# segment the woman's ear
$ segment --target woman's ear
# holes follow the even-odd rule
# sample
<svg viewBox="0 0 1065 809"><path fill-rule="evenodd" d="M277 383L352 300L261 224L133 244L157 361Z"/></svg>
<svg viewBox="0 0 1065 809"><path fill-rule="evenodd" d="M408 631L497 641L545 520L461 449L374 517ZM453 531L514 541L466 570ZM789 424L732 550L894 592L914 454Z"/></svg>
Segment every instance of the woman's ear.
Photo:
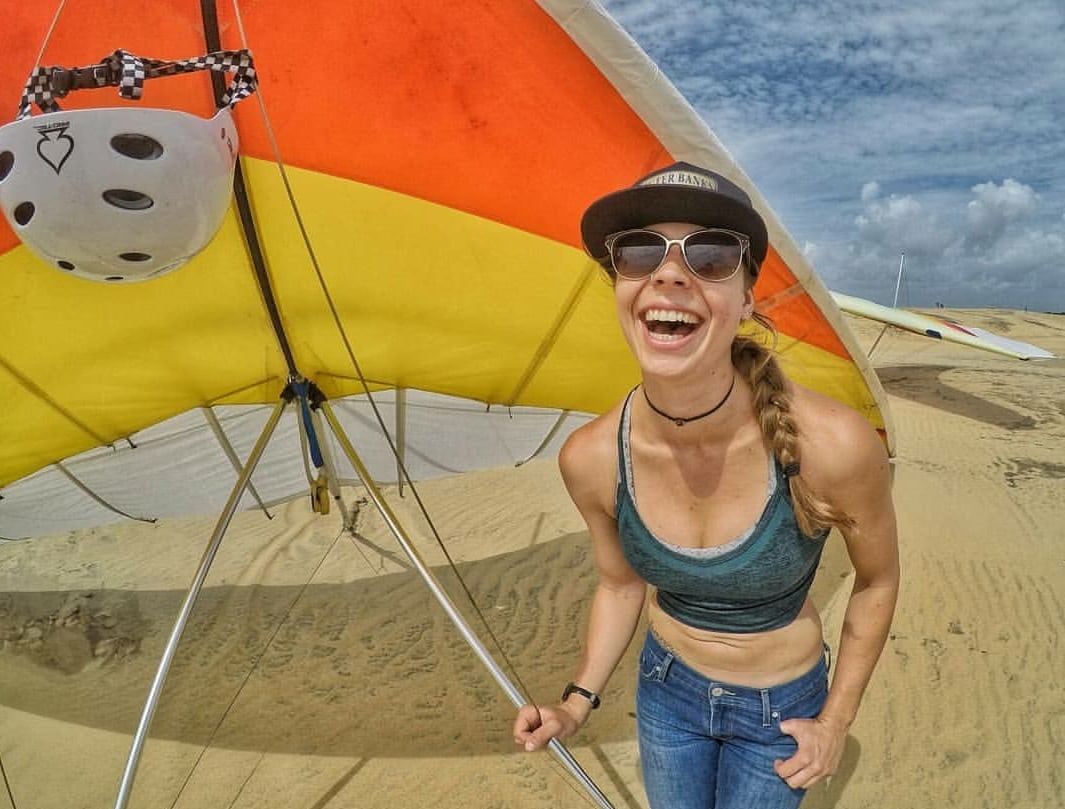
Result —
<svg viewBox="0 0 1065 809"><path fill-rule="evenodd" d="M748 320L753 316L755 305L755 299L753 290L753 286L747 286L744 293L743 314L742 316L744 320Z"/></svg>

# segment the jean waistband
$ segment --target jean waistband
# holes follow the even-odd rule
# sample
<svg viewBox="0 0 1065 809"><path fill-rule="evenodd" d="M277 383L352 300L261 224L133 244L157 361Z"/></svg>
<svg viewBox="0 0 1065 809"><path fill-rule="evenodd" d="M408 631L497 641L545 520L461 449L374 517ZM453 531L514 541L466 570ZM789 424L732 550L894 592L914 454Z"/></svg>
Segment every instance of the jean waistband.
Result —
<svg viewBox="0 0 1065 809"><path fill-rule="evenodd" d="M828 674L830 663L830 648L824 644L824 653L809 671L790 681L765 688L746 686L712 679L688 665L649 628L646 636L644 648L659 659L657 679L678 678L695 687L706 689L710 692L725 693L730 696L763 700L769 695L775 704L785 704L803 697L813 689L821 686Z"/></svg>

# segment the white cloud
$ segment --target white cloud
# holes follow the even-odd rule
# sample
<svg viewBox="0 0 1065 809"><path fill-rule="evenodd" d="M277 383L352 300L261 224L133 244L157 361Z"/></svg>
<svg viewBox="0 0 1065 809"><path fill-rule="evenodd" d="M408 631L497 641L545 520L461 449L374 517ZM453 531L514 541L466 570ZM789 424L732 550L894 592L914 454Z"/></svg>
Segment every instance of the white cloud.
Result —
<svg viewBox="0 0 1065 809"><path fill-rule="evenodd" d="M905 253L931 257L941 257L956 237L949 225L938 213L929 210L915 197L908 195L893 195L886 199L866 195L867 188L863 188L862 200L864 209L855 219L858 240L878 252Z"/></svg>
<svg viewBox="0 0 1065 809"><path fill-rule="evenodd" d="M968 194L919 196L913 194L882 196L876 183L865 183L860 192L860 213L856 216L853 237L806 251L808 256L836 288L886 302L891 300L900 253L906 255L906 287L915 299L902 301L911 305L926 305L934 300L970 305L1061 308L1057 304L1064 286L1062 269L1065 265L1065 225L1044 215L1042 199L1031 187L1008 178L1001 182L990 181L973 185ZM1049 228L1038 224L1049 221Z"/></svg>
<svg viewBox="0 0 1065 809"><path fill-rule="evenodd" d="M995 0L927 0L917 4L890 0L754 0L729 6L696 0L605 0L606 7L652 56L715 131L753 180L823 277L841 291L863 292L844 285L858 283L890 301L900 252L906 252L916 306L964 293L967 305L1039 305L1065 311L1065 137L1065 48L1060 47L1065 11L1060 0L1028 0L1007 9Z"/></svg>
<svg viewBox="0 0 1065 809"><path fill-rule="evenodd" d="M1000 186L992 182L979 184L971 188L975 198L967 204L967 228L966 241L976 249L993 245L1002 238L1010 224L1021 220L1037 212L1039 197L1031 187L1007 178Z"/></svg>

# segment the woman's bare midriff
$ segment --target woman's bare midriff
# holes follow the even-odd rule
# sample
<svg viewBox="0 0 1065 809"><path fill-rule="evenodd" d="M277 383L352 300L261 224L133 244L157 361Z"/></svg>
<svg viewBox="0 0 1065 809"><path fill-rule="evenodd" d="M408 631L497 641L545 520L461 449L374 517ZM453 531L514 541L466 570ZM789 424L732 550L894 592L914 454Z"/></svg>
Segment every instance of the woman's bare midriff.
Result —
<svg viewBox="0 0 1065 809"><path fill-rule="evenodd" d="M715 681L757 688L766 688L791 681L808 672L823 654L823 632L819 613L808 599L796 619L785 627L760 633L729 633L698 629L681 623L665 614L658 605L655 594L649 600L648 611L651 629L661 642L689 666Z"/></svg>

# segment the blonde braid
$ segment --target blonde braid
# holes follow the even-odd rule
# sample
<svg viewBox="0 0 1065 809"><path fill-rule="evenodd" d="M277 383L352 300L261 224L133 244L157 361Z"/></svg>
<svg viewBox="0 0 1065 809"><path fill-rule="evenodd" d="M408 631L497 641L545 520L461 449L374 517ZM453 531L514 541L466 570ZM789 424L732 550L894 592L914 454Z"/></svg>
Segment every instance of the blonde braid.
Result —
<svg viewBox="0 0 1065 809"><path fill-rule="evenodd" d="M750 337L738 334L732 343L732 364L749 384L754 396L754 406L762 434L776 458L786 471L794 511L798 527L806 536L816 536L826 529L852 527L854 521L814 493L800 474L799 430L791 412L791 399L786 378L772 350ZM776 331L771 321L759 313L754 313L753 318L776 338Z"/></svg>

